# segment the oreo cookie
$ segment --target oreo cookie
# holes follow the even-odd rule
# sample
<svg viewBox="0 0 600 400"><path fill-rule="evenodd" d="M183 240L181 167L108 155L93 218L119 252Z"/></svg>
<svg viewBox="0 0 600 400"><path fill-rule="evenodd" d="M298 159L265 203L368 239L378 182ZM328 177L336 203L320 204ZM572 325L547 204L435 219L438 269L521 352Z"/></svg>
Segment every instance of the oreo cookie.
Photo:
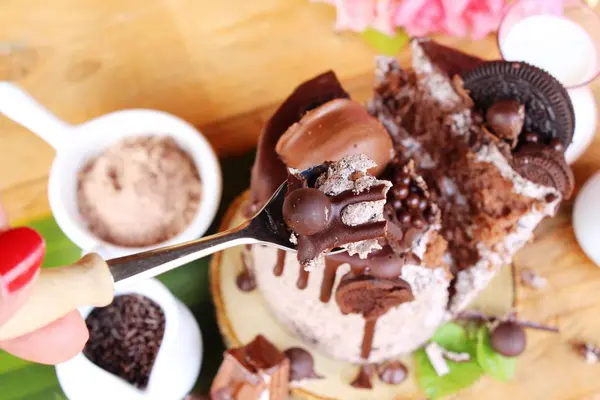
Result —
<svg viewBox="0 0 600 400"><path fill-rule="evenodd" d="M539 134L543 143L548 144L555 139L559 140L565 148L571 143L575 124L574 110L567 92L563 86L551 75L538 68L522 62L492 61L482 64L470 71L463 74L464 87L469 93L476 107L485 115L489 107L501 100L515 100L525 106L525 118L522 132L534 132ZM523 143L520 137L518 143Z"/></svg>
<svg viewBox="0 0 600 400"><path fill-rule="evenodd" d="M517 152L513 154L513 166L518 173L525 178L533 182L544 186L556 188L563 196L566 199L571 196L574 186L574 177L571 168L567 165L562 152L558 152L547 146L536 144L528 144L521 147Z"/></svg>

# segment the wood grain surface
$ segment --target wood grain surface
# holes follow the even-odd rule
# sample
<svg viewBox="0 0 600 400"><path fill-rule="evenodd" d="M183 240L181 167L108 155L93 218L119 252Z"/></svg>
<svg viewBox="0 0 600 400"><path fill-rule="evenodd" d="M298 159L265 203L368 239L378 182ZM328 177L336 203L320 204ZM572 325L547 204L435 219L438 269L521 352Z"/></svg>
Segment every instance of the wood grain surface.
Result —
<svg viewBox="0 0 600 400"><path fill-rule="evenodd" d="M302 0L55 0L0 0L0 80L14 80L65 121L76 124L111 111L126 108L152 108L168 111L185 119L200 128L223 157L241 154L253 148L262 125L277 104L299 82L327 69L334 69L353 96L361 101L367 98L371 87L374 51L357 34L333 32L334 11L331 7ZM468 391L467 398L507 398L530 399L528 383L548 386L534 388L545 399L600 399L600 365L587 366L573 354L565 342L572 337L600 341L600 270L585 257L576 243L571 226L571 204L570 200L562 208L558 216L539 227L537 240L518 255L517 266L533 268L550 281L549 287L540 291L520 290L521 315L526 319L559 324L561 335L529 332L530 347L519 363L518 380L503 385L488 380ZM49 211L46 195L47 179L54 151L38 137L5 118L0 116L0 198L12 220L31 218ZM600 137L574 166L578 187L600 167ZM494 37L480 41L446 38L440 40L485 58L499 57ZM593 83L595 97L600 98L600 79ZM405 52L398 57L406 64L409 54Z"/></svg>

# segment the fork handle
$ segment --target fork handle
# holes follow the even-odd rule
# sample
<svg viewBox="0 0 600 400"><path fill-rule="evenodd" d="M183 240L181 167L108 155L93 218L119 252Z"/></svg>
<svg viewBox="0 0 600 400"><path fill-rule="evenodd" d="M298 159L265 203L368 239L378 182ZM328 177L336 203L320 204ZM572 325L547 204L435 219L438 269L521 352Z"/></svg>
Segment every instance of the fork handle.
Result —
<svg viewBox="0 0 600 400"><path fill-rule="evenodd" d="M107 264L98 254L90 253L82 258L73 265L53 268L43 268L34 283L31 295L24 304L7 322L0 326L0 341L12 339L34 331L45 326L82 306L106 306L112 302L114 295L114 281Z"/></svg>

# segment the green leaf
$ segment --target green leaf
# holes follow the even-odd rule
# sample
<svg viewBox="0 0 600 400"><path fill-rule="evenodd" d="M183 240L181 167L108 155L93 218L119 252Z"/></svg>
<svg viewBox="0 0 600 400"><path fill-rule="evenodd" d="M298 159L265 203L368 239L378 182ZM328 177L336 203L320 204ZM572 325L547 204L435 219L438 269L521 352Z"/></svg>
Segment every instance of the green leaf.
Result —
<svg viewBox="0 0 600 400"><path fill-rule="evenodd" d="M398 30L394 36L390 36L375 29L371 28L368 28L361 33L364 39L380 53L391 56L396 54L409 42L409 37L403 30Z"/></svg>
<svg viewBox="0 0 600 400"><path fill-rule="evenodd" d="M469 339L468 333L462 326L452 323L448 323L439 328L431 340L448 350L456 352L468 352L471 356L471 361L462 363L456 363L448 360L446 361L450 370L449 374L439 377L430 362L423 348L414 353L417 370L417 377L420 387L428 398L435 399L450 395L470 386L478 380L483 372L481 368L475 359L475 342Z"/></svg>
<svg viewBox="0 0 600 400"><path fill-rule="evenodd" d="M487 326L483 326L479 329L477 337L476 354L478 363L485 372L495 378L501 381L507 381L513 378L515 373L517 357L506 357L496 352L491 345L489 332Z"/></svg>

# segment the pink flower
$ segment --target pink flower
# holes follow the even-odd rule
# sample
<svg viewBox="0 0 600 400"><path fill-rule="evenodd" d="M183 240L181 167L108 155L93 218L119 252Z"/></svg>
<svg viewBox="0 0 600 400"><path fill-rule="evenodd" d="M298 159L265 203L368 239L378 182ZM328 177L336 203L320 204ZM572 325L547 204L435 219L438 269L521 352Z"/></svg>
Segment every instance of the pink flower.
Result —
<svg viewBox="0 0 600 400"><path fill-rule="evenodd" d="M410 36L421 36L434 33L444 33L454 36L464 36L468 34L475 39L481 38L498 29L500 22L507 8L512 1L508 0L314 0L334 5L337 9L337 16L336 29L344 30L362 31L370 27L390 35L394 34L398 28L403 28ZM560 10L566 0L536 0L548 8Z"/></svg>

